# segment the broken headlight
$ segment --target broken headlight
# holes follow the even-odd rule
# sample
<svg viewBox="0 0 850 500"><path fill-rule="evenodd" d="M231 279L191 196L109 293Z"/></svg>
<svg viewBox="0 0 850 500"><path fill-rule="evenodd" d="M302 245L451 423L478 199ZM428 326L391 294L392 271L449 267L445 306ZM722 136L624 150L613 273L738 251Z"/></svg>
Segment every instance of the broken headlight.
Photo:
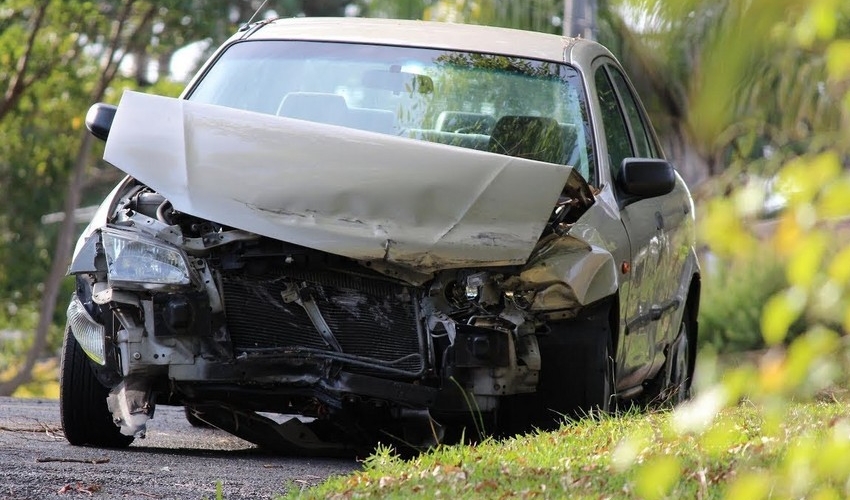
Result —
<svg viewBox="0 0 850 500"><path fill-rule="evenodd" d="M158 289L189 285L192 281L190 268L185 254L178 248L135 233L108 229L102 229L102 241L106 257L109 283L113 286L117 285L129 288Z"/></svg>

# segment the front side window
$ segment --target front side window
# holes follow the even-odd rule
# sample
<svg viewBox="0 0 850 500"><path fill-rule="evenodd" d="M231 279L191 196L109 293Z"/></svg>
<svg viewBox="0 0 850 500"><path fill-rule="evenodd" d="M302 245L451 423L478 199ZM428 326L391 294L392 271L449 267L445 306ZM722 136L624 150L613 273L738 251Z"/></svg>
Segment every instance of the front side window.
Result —
<svg viewBox="0 0 850 500"><path fill-rule="evenodd" d="M614 89L603 67L599 67L595 72L595 81L602 117L602 122L605 133L609 164L612 175L612 179L616 179L622 164L623 159L633 156L627 125Z"/></svg>
<svg viewBox="0 0 850 500"><path fill-rule="evenodd" d="M394 46L320 42L252 40L231 44L188 94L189 100L311 121L573 166L591 183L595 181L592 143L581 76L573 67L564 64L497 55Z"/></svg>

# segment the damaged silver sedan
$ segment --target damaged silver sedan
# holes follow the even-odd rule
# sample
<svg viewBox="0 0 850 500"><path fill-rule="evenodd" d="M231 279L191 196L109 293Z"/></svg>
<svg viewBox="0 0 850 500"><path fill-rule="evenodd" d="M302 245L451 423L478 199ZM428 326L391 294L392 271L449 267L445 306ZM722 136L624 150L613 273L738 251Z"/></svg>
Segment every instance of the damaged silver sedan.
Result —
<svg viewBox="0 0 850 500"><path fill-rule="evenodd" d="M663 154L645 112L619 64L607 50L592 41L504 29L434 23L352 19L291 19L259 22L242 29L214 54L178 99L126 92L117 107L97 103L86 118L89 129L106 143L104 158L128 175L106 199L77 244L69 272L76 277L76 291L70 303L61 374L61 412L66 438L74 445L125 446L144 434L157 404L186 406L189 421L211 425L278 452L325 454L365 450L380 440L418 447L478 434L500 435L555 426L566 417L607 410L624 401L681 400L688 397L695 355L700 280L694 249L694 209L688 189Z"/></svg>

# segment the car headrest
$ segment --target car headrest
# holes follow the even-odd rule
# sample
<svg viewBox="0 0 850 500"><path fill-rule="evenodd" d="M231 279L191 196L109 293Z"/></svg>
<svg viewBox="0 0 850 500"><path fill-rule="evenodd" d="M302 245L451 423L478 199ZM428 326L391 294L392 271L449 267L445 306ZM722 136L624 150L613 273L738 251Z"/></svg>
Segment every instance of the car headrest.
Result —
<svg viewBox="0 0 850 500"><path fill-rule="evenodd" d="M459 133L482 134L489 135L495 124L495 118L491 115L479 113L456 111L442 111L438 116L435 127L436 131L442 131Z"/></svg>
<svg viewBox="0 0 850 500"><path fill-rule="evenodd" d="M489 151L506 155L559 164L563 164L565 140L563 130L555 119L546 117L524 116L516 116L508 115L500 118L496 123L491 135L489 146Z"/></svg>
<svg viewBox="0 0 850 500"><path fill-rule="evenodd" d="M277 110L277 115L292 118L335 125L345 125L348 119L348 109L345 98L341 95L326 93L300 92L293 92L284 96Z"/></svg>

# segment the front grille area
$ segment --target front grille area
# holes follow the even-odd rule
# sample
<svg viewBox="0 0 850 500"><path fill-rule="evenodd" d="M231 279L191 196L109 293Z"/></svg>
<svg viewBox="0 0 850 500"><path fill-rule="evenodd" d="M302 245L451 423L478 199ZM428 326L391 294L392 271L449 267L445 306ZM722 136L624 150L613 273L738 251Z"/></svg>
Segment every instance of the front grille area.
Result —
<svg viewBox="0 0 850 500"><path fill-rule="evenodd" d="M253 275L237 272L225 272L222 277L225 311L229 333L236 352L261 349L304 348L317 349L332 352L312 323L304 308L295 302L285 303L283 294L289 284L306 285L322 316L346 355L380 360L395 369L414 373L420 371L424 353L420 352L415 305L407 288L378 279L362 277L328 271L309 271L288 270ZM352 366L351 371L366 373L380 373L361 366ZM395 361L406 356L410 356L399 363Z"/></svg>

